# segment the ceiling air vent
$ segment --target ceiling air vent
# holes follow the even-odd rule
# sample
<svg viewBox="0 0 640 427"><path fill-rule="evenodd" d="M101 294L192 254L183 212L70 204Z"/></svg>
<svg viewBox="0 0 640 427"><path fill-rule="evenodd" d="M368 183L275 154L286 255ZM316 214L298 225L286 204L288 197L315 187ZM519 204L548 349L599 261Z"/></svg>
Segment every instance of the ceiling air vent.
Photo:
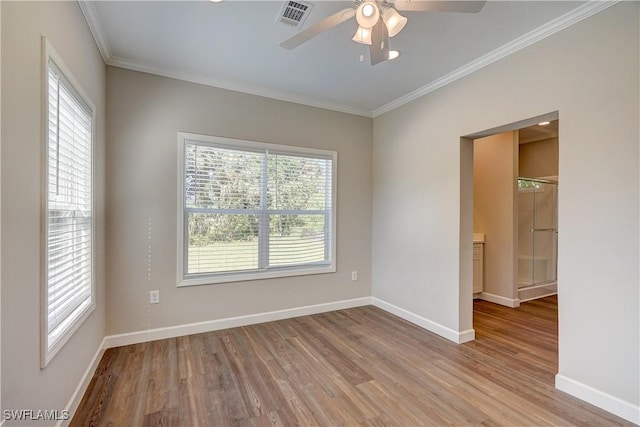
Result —
<svg viewBox="0 0 640 427"><path fill-rule="evenodd" d="M292 26L300 26L303 24L312 8L313 8L313 4L307 2L297 1L285 1L278 17L277 21Z"/></svg>

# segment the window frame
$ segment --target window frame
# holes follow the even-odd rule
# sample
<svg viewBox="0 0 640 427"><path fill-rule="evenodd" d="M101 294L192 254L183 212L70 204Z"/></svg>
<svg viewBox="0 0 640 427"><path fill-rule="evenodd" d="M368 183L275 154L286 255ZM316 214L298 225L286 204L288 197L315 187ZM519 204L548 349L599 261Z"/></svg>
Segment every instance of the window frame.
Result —
<svg viewBox="0 0 640 427"><path fill-rule="evenodd" d="M250 141L184 132L178 132L178 153L177 218L177 275L176 279L177 287L193 286L243 281L329 273L336 273L336 251L337 243L336 239L337 193L337 152L334 151ZM331 181L331 201L330 220L331 224L329 232L330 246L329 251L330 261L326 264L320 264L278 267L248 271L211 273L206 273L196 276L186 276L185 263L187 255L187 236L185 230L185 148L188 141L201 145L250 151L272 151L278 154L301 156L313 156L330 158L332 162Z"/></svg>
<svg viewBox="0 0 640 427"><path fill-rule="evenodd" d="M43 144L41 164L41 183L42 187L41 196L41 249L40 253L41 263L41 369L45 368L70 339L96 308L96 290L95 241L96 235L95 212L95 157L96 109L92 101L63 60L46 37L42 37L42 138ZM90 263L91 293L89 305L77 314L71 323L50 347L48 337L48 219L49 199L48 195L49 181L49 165L49 64L51 60L60 74L65 85L77 101L89 110L91 118L91 173L90 177L91 201L91 220L90 231L91 235Z"/></svg>

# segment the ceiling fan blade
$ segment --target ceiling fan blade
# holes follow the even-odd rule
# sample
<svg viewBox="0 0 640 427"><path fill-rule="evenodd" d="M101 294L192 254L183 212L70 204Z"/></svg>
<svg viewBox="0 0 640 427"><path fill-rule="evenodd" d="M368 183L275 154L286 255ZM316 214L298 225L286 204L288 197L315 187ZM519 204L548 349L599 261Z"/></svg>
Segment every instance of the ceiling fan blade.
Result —
<svg viewBox="0 0 640 427"><path fill-rule="evenodd" d="M336 13L318 22L312 26L304 30L299 32L290 38L280 43L281 47L291 50L297 47L325 31L337 26L353 17L356 13L356 9L352 8L347 8Z"/></svg>
<svg viewBox="0 0 640 427"><path fill-rule="evenodd" d="M398 11L412 11L435 12L451 12L476 13L480 11L486 2L486 0L480 1L454 1L448 0L441 1L419 0L396 0L393 4Z"/></svg>
<svg viewBox="0 0 640 427"><path fill-rule="evenodd" d="M388 31L381 18L376 25L372 29L371 37L372 43L370 46L370 53L371 65L375 65L381 62L385 61L389 58Z"/></svg>

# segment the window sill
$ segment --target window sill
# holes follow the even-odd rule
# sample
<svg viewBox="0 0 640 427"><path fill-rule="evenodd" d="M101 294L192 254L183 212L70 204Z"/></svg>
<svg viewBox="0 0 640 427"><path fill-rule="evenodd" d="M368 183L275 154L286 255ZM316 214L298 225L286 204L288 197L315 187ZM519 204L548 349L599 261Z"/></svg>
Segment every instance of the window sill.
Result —
<svg viewBox="0 0 640 427"><path fill-rule="evenodd" d="M229 274L211 275L197 277L179 278L177 287L182 287L206 285L233 282L248 281L299 276L331 273L335 273L336 269L335 265L328 265L326 266L316 266L303 268L282 270L274 270L254 272L245 272Z"/></svg>

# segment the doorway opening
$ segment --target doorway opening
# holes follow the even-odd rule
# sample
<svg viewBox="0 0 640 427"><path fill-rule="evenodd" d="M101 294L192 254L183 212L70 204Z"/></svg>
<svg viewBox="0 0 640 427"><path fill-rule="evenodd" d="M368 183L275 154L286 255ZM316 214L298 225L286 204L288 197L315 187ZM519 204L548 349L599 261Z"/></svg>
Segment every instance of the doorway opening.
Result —
<svg viewBox="0 0 640 427"><path fill-rule="evenodd" d="M467 315L475 326L474 306L491 303L517 309L524 301L539 300L528 304L544 304L547 309L554 309L557 320L558 307L556 294L558 289L557 273L558 261L558 190L559 186L558 161L558 111L465 136L461 140L460 271L460 313L462 321Z"/></svg>

